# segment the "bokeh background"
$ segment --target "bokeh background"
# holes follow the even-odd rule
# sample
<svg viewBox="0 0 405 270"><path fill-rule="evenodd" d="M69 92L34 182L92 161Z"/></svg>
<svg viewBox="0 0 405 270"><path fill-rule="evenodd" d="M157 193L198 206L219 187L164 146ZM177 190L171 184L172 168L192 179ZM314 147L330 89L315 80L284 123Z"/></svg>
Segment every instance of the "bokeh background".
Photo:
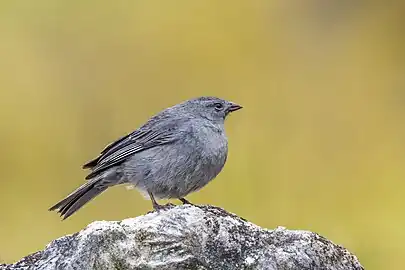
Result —
<svg viewBox="0 0 405 270"><path fill-rule="evenodd" d="M193 202L221 206L263 227L272 228L278 226L315 231L354 252L367 269L405 269L405 202L405 1L308 0L218 1L32 1L6 0L0 2L0 173L0 260L10 263L45 246L52 239L78 231L94 220L118 220L143 214L151 209L151 204L134 191L119 187L108 190L65 222L46 209L84 182L85 173L80 166L98 154L106 144L134 129L158 111L186 99L203 95L213 95L232 100L243 105L244 109L232 115L226 124L230 145L229 159L223 172L203 190L188 197Z"/></svg>

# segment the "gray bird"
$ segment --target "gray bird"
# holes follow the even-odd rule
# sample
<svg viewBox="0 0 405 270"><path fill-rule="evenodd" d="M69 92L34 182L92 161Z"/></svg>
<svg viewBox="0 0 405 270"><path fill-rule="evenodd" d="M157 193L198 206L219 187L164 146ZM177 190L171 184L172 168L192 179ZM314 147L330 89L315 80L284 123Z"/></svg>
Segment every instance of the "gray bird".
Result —
<svg viewBox="0 0 405 270"><path fill-rule="evenodd" d="M89 180L64 199L53 206L49 210L57 210L65 220L92 199L110 187L121 184L130 184L137 188L146 198L150 198L156 211L166 207L157 203L155 199L178 199L184 204L191 203L184 198L192 192L199 190L219 174L226 162L228 150L227 139L224 128L224 120L231 112L241 109L240 105L214 97L201 97L192 99L166 109L154 116L138 129L110 144L104 149L98 157L85 164L82 168L89 168L92 172L85 178Z"/></svg>

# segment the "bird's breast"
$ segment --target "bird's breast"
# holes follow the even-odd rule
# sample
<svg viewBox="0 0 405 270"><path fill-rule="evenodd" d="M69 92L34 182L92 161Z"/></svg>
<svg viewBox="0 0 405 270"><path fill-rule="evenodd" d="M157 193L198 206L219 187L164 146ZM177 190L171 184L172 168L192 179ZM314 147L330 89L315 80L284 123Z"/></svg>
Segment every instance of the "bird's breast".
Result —
<svg viewBox="0 0 405 270"><path fill-rule="evenodd" d="M207 180L210 180L216 176L222 169L225 163L227 158L228 148L228 144L227 139L224 132L207 128L202 128L199 132L199 144L200 146L198 151L200 152L199 154L201 162L200 164L203 170L204 174L204 178L207 178Z"/></svg>

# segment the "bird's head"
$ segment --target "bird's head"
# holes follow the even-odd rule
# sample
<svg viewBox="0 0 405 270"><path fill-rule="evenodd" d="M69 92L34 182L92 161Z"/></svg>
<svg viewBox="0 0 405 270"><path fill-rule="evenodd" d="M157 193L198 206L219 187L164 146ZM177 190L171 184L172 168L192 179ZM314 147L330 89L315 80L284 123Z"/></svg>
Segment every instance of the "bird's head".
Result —
<svg viewBox="0 0 405 270"><path fill-rule="evenodd" d="M242 108L242 106L232 102L228 101L215 97L201 97L192 99L185 102L184 105L188 109L194 114L207 119L216 123L223 123L226 117L231 113Z"/></svg>

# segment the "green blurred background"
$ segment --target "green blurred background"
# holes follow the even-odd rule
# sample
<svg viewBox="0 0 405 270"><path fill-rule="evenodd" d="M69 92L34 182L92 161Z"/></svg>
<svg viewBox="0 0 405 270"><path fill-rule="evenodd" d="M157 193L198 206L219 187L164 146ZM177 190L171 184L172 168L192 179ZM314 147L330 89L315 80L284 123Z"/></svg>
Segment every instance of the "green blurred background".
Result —
<svg viewBox="0 0 405 270"><path fill-rule="evenodd" d="M105 145L139 126L152 115L164 108L189 98L204 95L216 95L242 104L245 108L231 116L226 125L230 144L229 160L222 173L203 190L188 197L192 202L221 206L263 227L272 228L278 226L315 231L354 252L367 269L404 269L405 261L405 192L405 1L306 0L228 1L31 1L5 0L0 2L0 148L0 193L0 260L10 263L45 246L52 239L78 231L94 220L119 220L144 214L152 205L136 192L120 187L110 189L65 222L61 222L57 215L46 210L82 183L86 172L80 169L83 163L96 156Z"/></svg>

